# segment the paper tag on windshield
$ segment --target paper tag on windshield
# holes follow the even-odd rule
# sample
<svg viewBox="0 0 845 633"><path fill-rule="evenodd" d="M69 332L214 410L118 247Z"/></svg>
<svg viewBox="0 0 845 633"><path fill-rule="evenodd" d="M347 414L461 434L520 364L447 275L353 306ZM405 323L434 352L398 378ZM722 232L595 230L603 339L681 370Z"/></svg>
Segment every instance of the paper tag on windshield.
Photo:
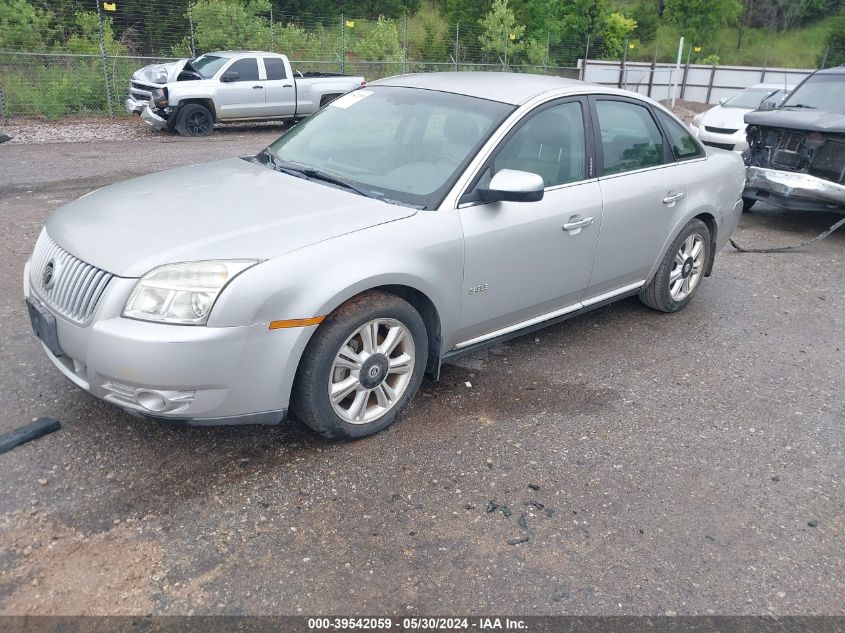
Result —
<svg viewBox="0 0 845 633"><path fill-rule="evenodd" d="M338 107L344 109L348 108L374 93L372 91L362 90L357 90L346 94L332 101L329 105L333 107Z"/></svg>

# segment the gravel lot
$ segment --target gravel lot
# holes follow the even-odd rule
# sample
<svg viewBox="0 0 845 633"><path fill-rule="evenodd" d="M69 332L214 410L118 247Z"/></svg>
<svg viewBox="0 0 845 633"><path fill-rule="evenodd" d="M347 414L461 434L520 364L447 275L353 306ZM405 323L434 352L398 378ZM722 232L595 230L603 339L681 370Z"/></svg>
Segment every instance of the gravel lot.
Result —
<svg viewBox="0 0 845 633"><path fill-rule="evenodd" d="M55 371L31 335L21 295L21 272L42 223L55 207L99 186L153 170L257 151L279 133L279 128L236 128L197 141L156 134L124 124L72 131L86 142L14 143L0 144L0 385L0 433L41 416L58 417L62 430L0 456L0 612L7 614L313 614L326 613L415 614L503 613L530 614L845 614L844 510L845 333L845 230L801 253L761 255L723 251L695 301L678 315L658 314L629 299L446 366L440 383L427 382L404 420L385 432L354 444L329 444L294 423L281 427L177 428L134 419L78 390ZM736 236L743 244L783 245L810 238L836 219L826 214L782 214L764 207L744 216ZM513 510L485 512L491 499ZM515 546L505 542L525 534L530 540ZM35 133L49 140L51 132L42 125Z"/></svg>

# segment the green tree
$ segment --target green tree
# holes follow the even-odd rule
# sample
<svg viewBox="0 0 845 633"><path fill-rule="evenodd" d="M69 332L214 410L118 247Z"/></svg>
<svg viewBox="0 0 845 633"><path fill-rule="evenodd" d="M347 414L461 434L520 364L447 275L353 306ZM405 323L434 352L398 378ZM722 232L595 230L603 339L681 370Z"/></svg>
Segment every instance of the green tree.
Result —
<svg viewBox="0 0 845 633"><path fill-rule="evenodd" d="M498 55L504 64L508 64L508 58L518 55L522 50L523 44L519 41L525 32L525 26L517 23L515 15L508 5L508 0L494 0L489 12L479 22L484 31L477 37L484 51Z"/></svg>
<svg viewBox="0 0 845 633"><path fill-rule="evenodd" d="M354 42L352 49L361 59L372 61L403 61L403 50L399 32L395 21L382 15L378 19L369 34Z"/></svg>
<svg viewBox="0 0 845 633"><path fill-rule="evenodd" d="M836 16L831 20L829 30L825 40L825 50L820 54L818 62L819 66L823 64L827 67L835 66L845 64L845 7L843 7Z"/></svg>
<svg viewBox="0 0 845 633"><path fill-rule="evenodd" d="M640 41L653 41L660 25L660 17L656 0L641 0L634 10L632 16L637 25L634 34Z"/></svg>
<svg viewBox="0 0 845 633"><path fill-rule="evenodd" d="M4 0L0 5L0 41L4 50L45 51L53 34L51 23L51 14L44 10L33 6L25 0Z"/></svg>
<svg viewBox="0 0 845 633"><path fill-rule="evenodd" d="M603 55L610 58L618 58L622 56L623 50L629 37L637 27L637 22L633 19L625 17L623 14L615 12L609 15L605 22L601 33L603 40Z"/></svg>
<svg viewBox="0 0 845 633"><path fill-rule="evenodd" d="M689 43L697 45L707 44L715 33L722 27L735 25L742 11L742 6L739 0L665 0L664 18L678 25Z"/></svg>
<svg viewBox="0 0 845 633"><path fill-rule="evenodd" d="M194 38L196 50L202 52L224 49L246 49L267 50L270 46L270 37L269 14L271 7L270 0L199 0L193 5L191 15L194 26ZM186 36L176 52L183 52L188 49Z"/></svg>

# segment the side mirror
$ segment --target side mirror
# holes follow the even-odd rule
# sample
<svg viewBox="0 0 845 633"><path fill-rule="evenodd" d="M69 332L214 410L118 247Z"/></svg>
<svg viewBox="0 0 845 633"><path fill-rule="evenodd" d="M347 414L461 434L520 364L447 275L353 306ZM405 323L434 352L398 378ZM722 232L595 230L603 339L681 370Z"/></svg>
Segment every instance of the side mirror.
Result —
<svg viewBox="0 0 845 633"><path fill-rule="evenodd" d="M760 105L759 110L761 110L766 111L775 109L777 106L776 102L766 100L768 101L763 101Z"/></svg>
<svg viewBox="0 0 845 633"><path fill-rule="evenodd" d="M718 105L722 105L727 102L728 98L726 97L724 97L720 99L718 103L720 104Z"/></svg>
<svg viewBox="0 0 845 633"><path fill-rule="evenodd" d="M479 197L486 202L508 201L525 202L532 202L542 200L544 195L544 182L542 177L533 173L507 169L503 169L494 176L486 187L481 187L477 189Z"/></svg>
<svg viewBox="0 0 845 633"><path fill-rule="evenodd" d="M236 71L227 71L223 73L220 79L221 82L236 82L239 78L239 73Z"/></svg>

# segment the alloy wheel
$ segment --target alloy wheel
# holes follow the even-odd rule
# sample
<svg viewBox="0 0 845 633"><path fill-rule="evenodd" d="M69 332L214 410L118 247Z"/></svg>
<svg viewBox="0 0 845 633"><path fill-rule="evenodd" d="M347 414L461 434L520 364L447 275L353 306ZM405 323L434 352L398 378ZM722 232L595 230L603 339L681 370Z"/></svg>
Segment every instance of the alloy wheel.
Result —
<svg viewBox="0 0 845 633"><path fill-rule="evenodd" d="M697 286L701 278L704 268L704 260L705 256L704 239L699 233L692 233L681 245L675 256L672 268L669 277L669 289L671 298L677 302L681 302L691 294Z"/></svg>
<svg viewBox="0 0 845 633"><path fill-rule="evenodd" d="M401 398L410 383L416 359L413 337L409 329L398 320L377 318L369 321L358 328L345 342L335 356L329 375L328 392L332 408L341 419L351 424L365 424L378 419L393 408Z"/></svg>

